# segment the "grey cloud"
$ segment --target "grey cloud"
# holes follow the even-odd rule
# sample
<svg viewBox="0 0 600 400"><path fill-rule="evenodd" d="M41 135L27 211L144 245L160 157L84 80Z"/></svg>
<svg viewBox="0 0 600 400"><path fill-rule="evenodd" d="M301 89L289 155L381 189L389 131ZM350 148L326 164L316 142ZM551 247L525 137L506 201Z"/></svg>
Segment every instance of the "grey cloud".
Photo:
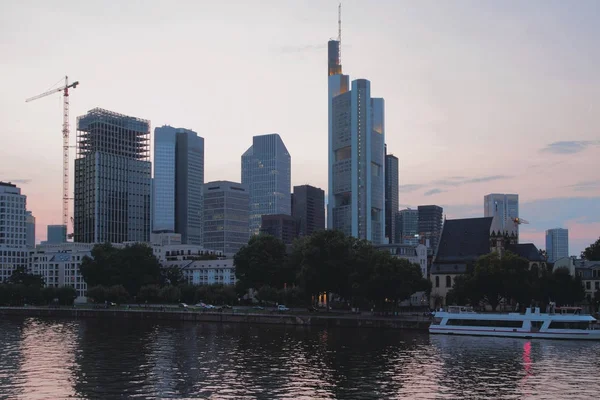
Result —
<svg viewBox="0 0 600 400"><path fill-rule="evenodd" d="M33 180L29 179L9 179L5 181L15 184L28 184Z"/></svg>
<svg viewBox="0 0 600 400"><path fill-rule="evenodd" d="M479 183L488 182L497 180L508 179L512 178L512 176L500 175L491 175L493 176L488 176L472 178L456 177L450 177L445 179L432 182L432 185L443 186L459 186L464 184Z"/></svg>
<svg viewBox="0 0 600 400"><path fill-rule="evenodd" d="M585 150L586 148L596 146L600 146L600 140L596 140L594 141L561 141L548 144L546 147L540 150L542 152L546 152L556 154L573 154L578 153Z"/></svg>
<svg viewBox="0 0 600 400"><path fill-rule="evenodd" d="M424 193L424 196L430 196L436 194L442 193L446 191L436 188L434 188Z"/></svg>
<svg viewBox="0 0 600 400"><path fill-rule="evenodd" d="M600 180L597 180L593 181L583 181L570 185L568 185L565 187L574 189L576 191L587 191L594 190L598 188L600 188Z"/></svg>
<svg viewBox="0 0 600 400"><path fill-rule="evenodd" d="M276 52L284 54L301 53L316 51L326 49L326 45L293 45L291 46L284 46L276 49Z"/></svg>
<svg viewBox="0 0 600 400"><path fill-rule="evenodd" d="M405 193L415 191L422 188L426 186L427 185L419 184L408 184L404 185L400 185L399 187L399 191Z"/></svg>

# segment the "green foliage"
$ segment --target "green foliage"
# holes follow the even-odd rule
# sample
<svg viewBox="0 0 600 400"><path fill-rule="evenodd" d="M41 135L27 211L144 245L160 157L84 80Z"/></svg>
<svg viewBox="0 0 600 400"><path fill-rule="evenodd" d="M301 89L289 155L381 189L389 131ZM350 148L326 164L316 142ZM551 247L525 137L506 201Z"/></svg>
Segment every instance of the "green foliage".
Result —
<svg viewBox="0 0 600 400"><path fill-rule="evenodd" d="M270 286L266 285L263 285L258 291L256 295L257 299L261 302L271 302L276 303L279 299L279 295L278 291L274 288Z"/></svg>
<svg viewBox="0 0 600 400"><path fill-rule="evenodd" d="M447 304L468 304L477 305L482 302L489 304L495 311L502 299L525 306L535 302L543 304L553 301L559 305L574 304L584 299L584 290L579 278L573 278L566 269L560 269L552 273L543 268L535 268L529 269L529 261L508 251L501 259L497 253L493 253L480 257L471 273L460 276L455 279L454 284L447 297Z"/></svg>
<svg viewBox="0 0 600 400"><path fill-rule="evenodd" d="M194 304L195 302L195 298L197 287L196 285L187 284L183 284L178 286L180 290L181 296L181 302L183 302L189 304Z"/></svg>
<svg viewBox="0 0 600 400"><path fill-rule="evenodd" d="M295 273L289 269L288 263L286 263L286 248L283 242L273 236L261 234L254 236L249 240L248 244L242 247L234 257L236 276L240 286L245 290L252 288L257 289L265 285L270 285L277 288L283 287L284 283L291 284L295 277Z"/></svg>
<svg viewBox="0 0 600 400"><path fill-rule="evenodd" d="M157 285L145 285L140 288L137 295L137 299L138 303L149 303L151 304L160 302L161 299L160 294L160 287Z"/></svg>
<svg viewBox="0 0 600 400"><path fill-rule="evenodd" d="M43 277L38 275L27 273L24 267L17 267L13 272L9 278L7 279L6 283L11 284L19 284L23 285L27 287L31 287L42 288L45 283Z"/></svg>
<svg viewBox="0 0 600 400"><path fill-rule="evenodd" d="M237 303L238 296L234 287L229 285L217 284L213 284L211 285L203 285L197 287L195 298L195 303L202 302L215 305L233 305Z"/></svg>
<svg viewBox="0 0 600 400"><path fill-rule="evenodd" d="M161 276L160 265L153 253L151 248L143 244L135 244L121 249L117 249L109 243L95 245L92 251L92 257L84 257L80 269L82 275L88 286L96 286L101 285L107 287L122 285L131 296L135 295L142 286L152 284L159 284Z"/></svg>
<svg viewBox="0 0 600 400"><path fill-rule="evenodd" d="M581 257L587 260L592 261L600 261L600 237L595 243L591 244L581 253Z"/></svg>
<svg viewBox="0 0 600 400"><path fill-rule="evenodd" d="M180 267L176 266L169 266L171 267L161 268L161 282L164 284L177 286L184 283L184 277Z"/></svg>
<svg viewBox="0 0 600 400"><path fill-rule="evenodd" d="M107 288L101 285L95 285L97 286L89 287L87 290L86 296L94 302L97 303L103 303L108 300L107 299L108 292Z"/></svg>
<svg viewBox="0 0 600 400"><path fill-rule="evenodd" d="M160 298L163 302L168 303L177 303L180 301L181 295L180 289L176 286L168 285L160 289Z"/></svg>
<svg viewBox="0 0 600 400"><path fill-rule="evenodd" d="M110 287L106 292L106 296L108 301L113 302L120 304L126 303L129 299L129 293L126 288L122 285L114 285Z"/></svg>
<svg viewBox="0 0 600 400"><path fill-rule="evenodd" d="M66 305L68 306L73 305L74 301L77 297L77 292L73 287L69 286L64 286L57 289L55 293L60 305Z"/></svg>

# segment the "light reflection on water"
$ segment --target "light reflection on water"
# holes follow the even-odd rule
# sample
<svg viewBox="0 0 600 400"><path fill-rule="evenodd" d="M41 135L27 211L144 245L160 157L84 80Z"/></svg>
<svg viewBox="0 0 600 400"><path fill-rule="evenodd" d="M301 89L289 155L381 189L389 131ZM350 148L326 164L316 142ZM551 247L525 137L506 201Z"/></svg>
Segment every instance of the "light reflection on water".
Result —
<svg viewBox="0 0 600 400"><path fill-rule="evenodd" d="M600 343L557 341L535 341L518 339L436 336L408 332L341 329L330 330L264 326L175 323L154 323L142 321L47 320L29 318L0 320L0 398L12 399L105 398L236 398L292 398L297 399L338 398L342 399L435 398L595 398L600 391L600 383L596 378L600 365Z"/></svg>

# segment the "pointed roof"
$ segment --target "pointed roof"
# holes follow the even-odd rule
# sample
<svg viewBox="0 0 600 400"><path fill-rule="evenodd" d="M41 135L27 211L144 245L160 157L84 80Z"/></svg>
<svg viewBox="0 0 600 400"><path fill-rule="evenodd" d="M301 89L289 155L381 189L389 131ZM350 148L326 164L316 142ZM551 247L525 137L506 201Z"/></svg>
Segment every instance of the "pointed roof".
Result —
<svg viewBox="0 0 600 400"><path fill-rule="evenodd" d="M490 253L490 233L493 217L485 217L481 218L473 218L446 220L444 224L436 258L434 263L458 263L473 262L483 255Z"/></svg>

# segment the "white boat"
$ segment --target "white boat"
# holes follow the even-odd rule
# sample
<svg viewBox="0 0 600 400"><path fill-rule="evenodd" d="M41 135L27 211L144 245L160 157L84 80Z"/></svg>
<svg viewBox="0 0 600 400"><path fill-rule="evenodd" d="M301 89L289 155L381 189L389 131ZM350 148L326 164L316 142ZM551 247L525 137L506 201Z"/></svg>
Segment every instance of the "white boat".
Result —
<svg viewBox="0 0 600 400"><path fill-rule="evenodd" d="M428 330L432 334L515 337L528 338L595 340L600 340L600 329L595 318L590 315L583 315L579 307L570 307L556 308L555 312L547 313L541 313L539 308L527 308L525 313L509 313L505 314L493 313L476 313L471 307L455 306L450 306L447 311L439 311L434 313L433 320Z"/></svg>

